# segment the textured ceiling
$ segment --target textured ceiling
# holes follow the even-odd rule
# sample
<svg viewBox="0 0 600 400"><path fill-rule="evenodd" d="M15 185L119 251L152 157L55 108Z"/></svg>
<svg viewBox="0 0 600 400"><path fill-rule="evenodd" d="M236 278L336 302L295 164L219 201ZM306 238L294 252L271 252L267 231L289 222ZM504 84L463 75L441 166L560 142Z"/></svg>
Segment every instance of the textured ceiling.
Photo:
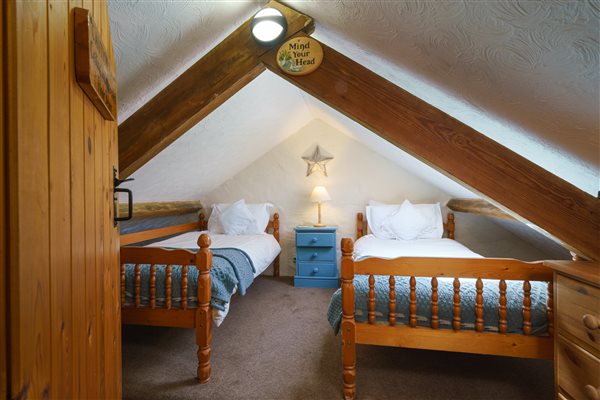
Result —
<svg viewBox="0 0 600 400"><path fill-rule="evenodd" d="M135 192L135 201L196 200L239 172L307 123L312 119L299 89L271 73L263 73L169 146L132 175L136 180L125 185ZM272 112L279 107L287 111L277 114Z"/></svg>
<svg viewBox="0 0 600 400"><path fill-rule="evenodd" d="M108 0L109 12L114 51L116 59L119 94L119 122L123 121L155 95L164 87L221 41L261 7L260 2L228 1L149 1Z"/></svg>
<svg viewBox="0 0 600 400"><path fill-rule="evenodd" d="M598 2L572 1L475 2L469 1L417 2L371 1L341 1L285 2L316 19L317 27L314 36L400 86L595 196L599 188L600 144L599 140L600 78L599 53L600 11ZM120 122L126 118L256 11L263 3L231 1L115 2L109 4L112 32L117 61ZM332 119L340 116L308 101L304 105L313 116ZM272 103L271 114L288 111L288 102ZM251 153L265 153L265 141L247 149ZM377 148L378 137L364 135L362 140ZM285 92L283 81L275 81L271 90ZM417 163L413 158L406 158L404 164ZM156 164L161 155L147 165ZM238 167L220 165L226 169ZM242 108L251 105L239 103Z"/></svg>
<svg viewBox="0 0 600 400"><path fill-rule="evenodd" d="M135 201L157 201L196 200L202 195L208 193L222 183L240 172L258 158L314 119L318 118L387 158L400 167L441 189L451 197L476 197L471 192L353 121L270 72L265 71L226 102L133 174L134 180L123 185L135 192ZM280 109L284 111L273 112Z"/></svg>

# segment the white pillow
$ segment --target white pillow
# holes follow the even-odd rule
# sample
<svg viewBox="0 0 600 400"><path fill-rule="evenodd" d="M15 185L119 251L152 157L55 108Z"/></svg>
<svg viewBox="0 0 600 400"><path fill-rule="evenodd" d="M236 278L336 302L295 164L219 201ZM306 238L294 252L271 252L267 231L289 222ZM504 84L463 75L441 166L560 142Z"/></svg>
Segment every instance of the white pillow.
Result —
<svg viewBox="0 0 600 400"><path fill-rule="evenodd" d="M271 212L274 208L274 205L270 203L259 203L255 204L245 204L256 220L256 225L250 225L245 233L246 234L264 234L269 221L270 220ZM208 221L207 228L209 232L222 234L225 233L223 226L220 220L220 216L224 210L232 204L226 203L217 203L212 205L212 210Z"/></svg>
<svg viewBox="0 0 600 400"><path fill-rule="evenodd" d="M234 203L230 206L223 210L220 216L220 221L223 227L225 235L239 235L244 234L250 225L256 225L256 220L246 205L243 199Z"/></svg>
<svg viewBox="0 0 600 400"><path fill-rule="evenodd" d="M402 240L413 240L419 238L426 231L431 229L431 221L408 200L405 200L399 209L394 212L382 223L381 228L395 239Z"/></svg>
<svg viewBox="0 0 600 400"><path fill-rule="evenodd" d="M366 208L366 215L368 224L371 231L376 237L384 239L393 239L396 235L390 230L389 225L382 227L382 224L400 209L401 205L388 205L370 199L369 204ZM443 220L439 202L433 204L411 204L425 216L429 221L429 228L424 230L418 238L433 238L438 239L443 237Z"/></svg>
<svg viewBox="0 0 600 400"><path fill-rule="evenodd" d="M213 204L211 213L207 224L207 228L210 233L215 233L222 234L224 233L224 229L220 221L220 215L226 208L230 206L230 204L220 203L218 204Z"/></svg>
<svg viewBox="0 0 600 400"><path fill-rule="evenodd" d="M383 239L393 239L394 237L393 233L387 230L382 226L389 218L392 214L399 210L400 205L371 205L366 207L366 214L368 225L372 233L377 237Z"/></svg>
<svg viewBox="0 0 600 400"><path fill-rule="evenodd" d="M415 207L424 215L429 219L430 223L430 228L421 233L419 237L421 239L439 239L443 237L444 230L443 225L443 219L440 205L438 202L433 204L414 204Z"/></svg>
<svg viewBox="0 0 600 400"><path fill-rule="evenodd" d="M256 220L255 224L249 226L245 234L264 234L270 220L271 212L274 207L272 203L259 203L257 204L247 204L248 208L250 212Z"/></svg>

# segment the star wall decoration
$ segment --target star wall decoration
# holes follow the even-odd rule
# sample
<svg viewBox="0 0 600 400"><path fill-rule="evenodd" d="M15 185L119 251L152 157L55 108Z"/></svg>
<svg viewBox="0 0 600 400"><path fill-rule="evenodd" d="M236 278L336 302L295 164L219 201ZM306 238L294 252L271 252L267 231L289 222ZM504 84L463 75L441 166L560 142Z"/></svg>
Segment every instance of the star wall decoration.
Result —
<svg viewBox="0 0 600 400"><path fill-rule="evenodd" d="M327 177L326 164L334 158L334 157L322 154L320 149L318 145L317 145L312 155L310 156L303 156L302 158L307 164L307 171L306 175L307 177L316 172L320 172Z"/></svg>

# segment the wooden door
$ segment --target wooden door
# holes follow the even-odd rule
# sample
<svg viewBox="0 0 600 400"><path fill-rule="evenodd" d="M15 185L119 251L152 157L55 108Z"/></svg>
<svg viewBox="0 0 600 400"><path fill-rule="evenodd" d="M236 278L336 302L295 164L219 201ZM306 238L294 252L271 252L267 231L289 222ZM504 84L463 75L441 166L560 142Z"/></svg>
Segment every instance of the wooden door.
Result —
<svg viewBox="0 0 600 400"><path fill-rule="evenodd" d="M3 117L6 122L7 146L3 151L3 158L7 156L8 222L8 275L9 323L0 338L7 336L8 376L1 375L3 389L13 398L121 398L121 354L118 256L119 242L117 229L113 226L112 171L117 162L117 123L103 118L76 82L74 72L73 7L84 7L91 11L114 69L114 62L106 2L79 0L15 1L1 2L5 36L2 41L6 58L3 71Z"/></svg>

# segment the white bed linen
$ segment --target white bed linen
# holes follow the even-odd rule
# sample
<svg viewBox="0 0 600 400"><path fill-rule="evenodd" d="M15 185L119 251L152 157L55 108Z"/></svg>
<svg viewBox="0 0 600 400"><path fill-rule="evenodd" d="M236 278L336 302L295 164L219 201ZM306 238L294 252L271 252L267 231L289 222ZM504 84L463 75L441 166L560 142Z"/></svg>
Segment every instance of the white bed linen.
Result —
<svg viewBox="0 0 600 400"><path fill-rule="evenodd" d="M369 257L375 257L387 259L402 257L433 257L456 258L483 258L482 256L472 251L460 243L454 240L445 238L439 239L394 240L377 238L373 234L369 234L362 237L355 242L354 247L353 259L358 260Z"/></svg>
<svg viewBox="0 0 600 400"><path fill-rule="evenodd" d="M211 241L210 248L237 248L247 253L253 263L255 270L254 277L260 275L274 260L280 252L281 248L279 244L272 235L268 234L240 235L230 235L210 233L207 231L194 231L184 233L168 239L147 245L147 247L162 247L192 249L198 249L197 241L201 233L205 233L209 234Z"/></svg>
<svg viewBox="0 0 600 400"><path fill-rule="evenodd" d="M222 234L211 233L207 231L194 231L184 233L171 238L147 245L147 247L161 247L191 249L198 249L197 243L199 236L203 233L208 233L211 239L211 244L209 248L237 248L245 252L251 260L255 269L254 278L260 275L275 259L282 249L279 244L272 235L268 234L240 235L235 236ZM227 303L224 310L218 310L213 308L213 321L218 327L227 315L229 308L229 303Z"/></svg>

